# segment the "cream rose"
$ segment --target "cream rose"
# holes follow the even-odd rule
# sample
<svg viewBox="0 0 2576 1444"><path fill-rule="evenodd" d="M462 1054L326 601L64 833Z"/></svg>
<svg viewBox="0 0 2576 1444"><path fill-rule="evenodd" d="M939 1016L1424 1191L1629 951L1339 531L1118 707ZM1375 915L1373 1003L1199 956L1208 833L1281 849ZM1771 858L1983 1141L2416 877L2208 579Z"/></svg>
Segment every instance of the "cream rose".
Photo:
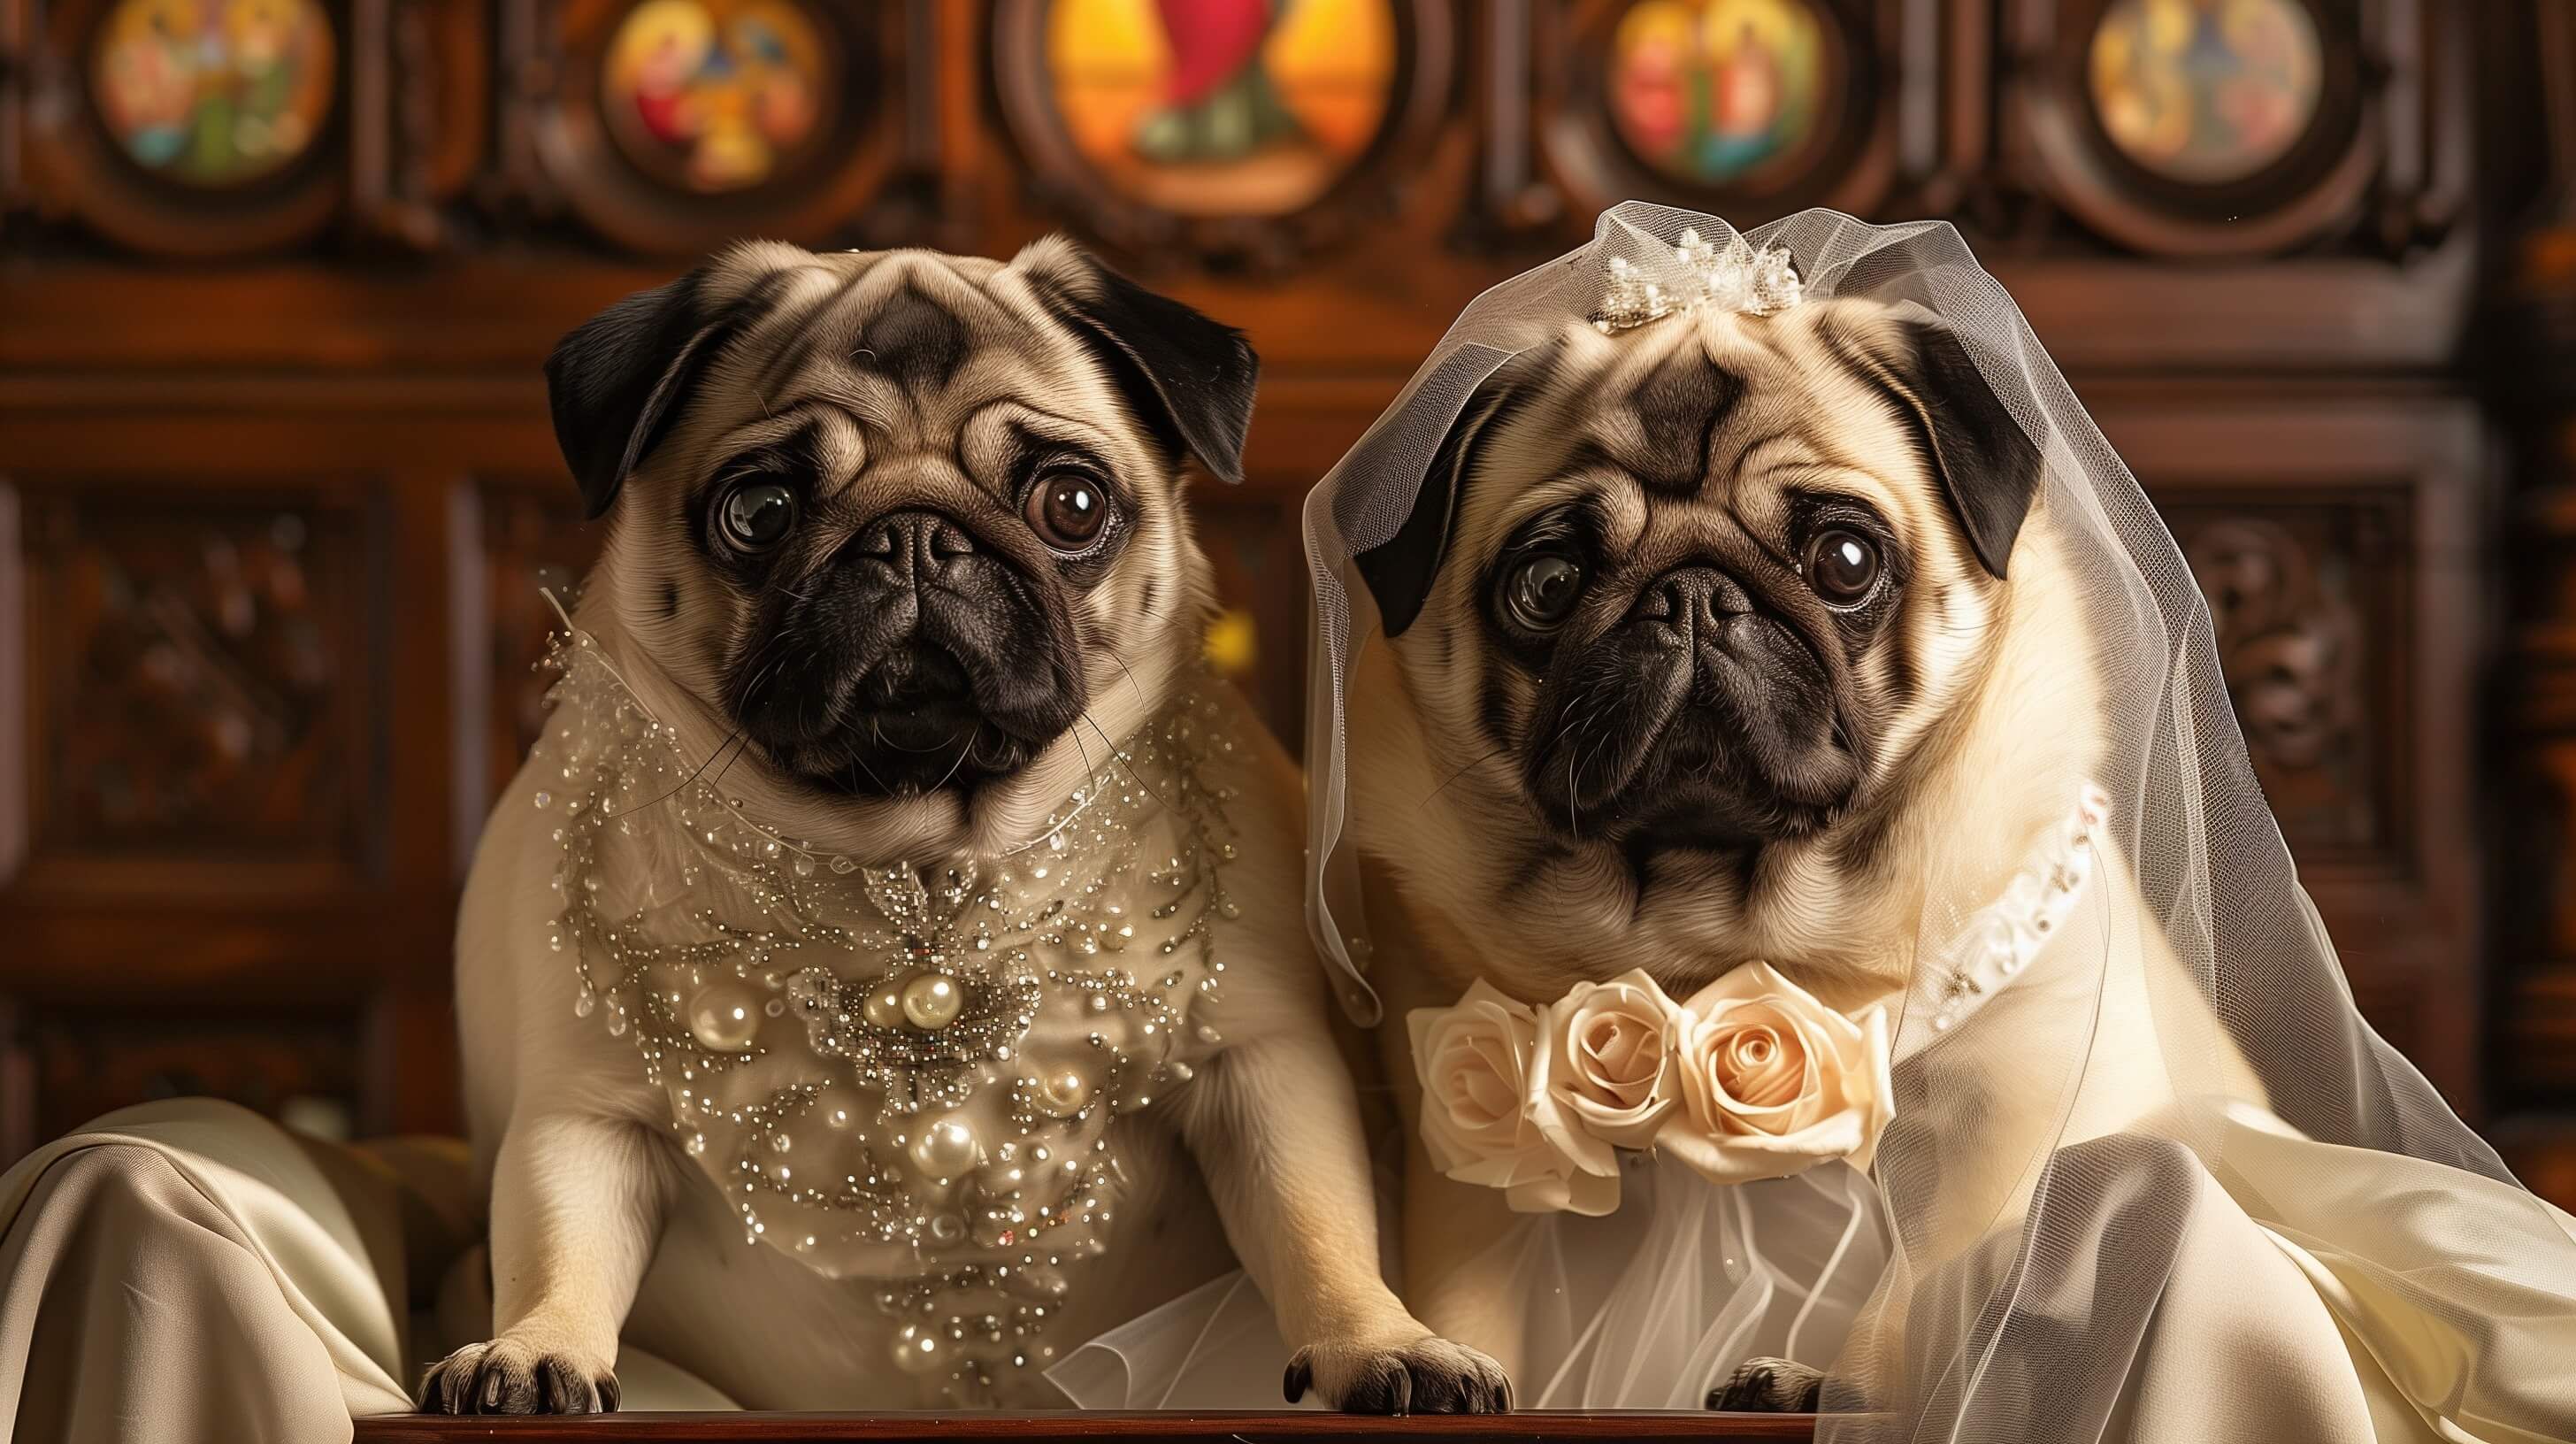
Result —
<svg viewBox="0 0 2576 1444"><path fill-rule="evenodd" d="M1677 1100L1676 1041L1681 1013L1644 970L1635 970L1603 983L1579 983L1549 1010L1541 1048L1541 1092L1553 1105L1542 1120L1559 1119L1598 1146L1648 1147Z"/></svg>
<svg viewBox="0 0 2576 1444"><path fill-rule="evenodd" d="M1655 1142L1713 1180L1724 1184L1789 1175L1835 1157L1866 1170L1893 1108L1885 1009L1873 1008L1856 1022L1828 1007L1764 963L1747 963L1727 973L1682 1004L1675 1049L1681 1106L1668 1116Z"/></svg>
<svg viewBox="0 0 2576 1444"><path fill-rule="evenodd" d="M1509 1206L1521 1212L1567 1211L1596 1215L1611 1212L1619 1201L1615 1158L1602 1146L1604 1172L1588 1166L1540 1125L1532 1106L1540 1064L1538 1043L1547 1011L1518 1003L1479 979L1456 1006L1413 1011L1407 1019L1415 1067L1422 1086L1421 1133L1433 1165L1460 1182L1505 1189Z"/></svg>

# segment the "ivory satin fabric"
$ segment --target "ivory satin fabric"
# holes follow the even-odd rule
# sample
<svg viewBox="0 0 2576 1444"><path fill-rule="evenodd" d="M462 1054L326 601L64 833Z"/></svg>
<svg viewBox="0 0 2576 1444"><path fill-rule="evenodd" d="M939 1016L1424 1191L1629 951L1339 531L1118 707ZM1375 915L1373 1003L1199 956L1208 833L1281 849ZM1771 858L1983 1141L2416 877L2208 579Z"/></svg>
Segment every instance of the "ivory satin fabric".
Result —
<svg viewBox="0 0 2576 1444"><path fill-rule="evenodd" d="M233 1104L191 1098L124 1109L28 1156L0 1180L0 1438L27 1441L223 1441L227 1444L314 1444L351 1439L353 1416L407 1412L416 1376L489 1315L488 1299L459 1284L482 1270L458 1268L444 1311L466 1327L442 1331L424 1310L451 1264L479 1262L480 1217L462 1144L393 1142L348 1149L303 1138ZM730 1409L730 1402L686 1373L627 1348L618 1366L630 1409Z"/></svg>
<svg viewBox="0 0 2576 1444"><path fill-rule="evenodd" d="M229 1103L185 1099L120 1111L30 1156L0 1179L0 1418L12 1440L347 1441L353 1415L408 1412L410 1385L424 1364L485 1329L479 1218L461 1145L401 1142L346 1148L306 1140ZM2554 1240L2522 1235L2540 1227L2576 1239L2576 1220L2497 1183L2494 1198L2462 1197L2458 1170L2304 1139L2266 1113L2226 1107L2225 1178L2165 1141L2118 1134L2069 1150L2064 1186L2071 1205L2111 1226L2124 1209L2190 1199L2190 1225L2168 1255L2101 1262L2166 1278L2152 1306L2131 1316L2107 1308L2093 1269L2028 1269L2018 1283L2024 1318L2046 1318L2132 1350L2106 1436L2147 1440L2514 1441L2576 1437L2576 1319L2541 1268ZM1071 1353L1050 1377L1091 1408L1273 1408L1284 1349L1260 1293L1238 1274L1226 1276ZM1774 1338L1770 1326L1680 1330L1663 1310L1634 1307L1648 1292L1621 1282L1544 1330L1562 1342L1529 1387L1549 1408L1686 1407L1673 1382L1726 1372L1718 1353L1775 1350L1830 1356L1835 1340ZM1828 1215L1795 1179L1759 1199L1706 1188L1711 1205L1780 1204L1705 1230L1713 1257L1683 1312L1696 1319L1812 1316L1752 1263ZM628 1346L618 1364L629 1410L733 1408L682 1369ZM1917 1310L1987 1297L1996 1249L1917 1289ZM2523 1397L2490 1400L2463 1386L2472 1357ZM2567 1431L2536 1434L2507 1422L2564 1408ZM1535 1257L1562 1267L1587 1255L1561 1238ZM2463 1217L2486 1220L2479 1251L2455 1247ZM1633 1247L1659 1273L1673 1256L1650 1238ZM1717 1297L1742 1273L1745 1309ZM1853 1304L1848 1298L1821 1311L1839 1329ZM2010 1380L1987 1382L2008 1411ZM1809 1260L1787 1274L1833 1275Z"/></svg>

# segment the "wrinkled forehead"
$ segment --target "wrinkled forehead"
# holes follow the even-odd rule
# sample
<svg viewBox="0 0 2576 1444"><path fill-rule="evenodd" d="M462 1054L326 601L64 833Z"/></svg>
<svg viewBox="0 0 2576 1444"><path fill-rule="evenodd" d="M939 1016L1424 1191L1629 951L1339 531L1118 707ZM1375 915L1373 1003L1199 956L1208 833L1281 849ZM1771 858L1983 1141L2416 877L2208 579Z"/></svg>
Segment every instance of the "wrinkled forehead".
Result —
<svg viewBox="0 0 2576 1444"><path fill-rule="evenodd" d="M916 250L814 254L785 245L756 245L736 251L710 283L718 307L747 311L746 323L708 374L693 411L689 449L701 462L817 426L880 450L943 449L969 425L1010 411L1012 424L1101 444L1122 429L1120 403L1078 344L1017 273L998 261Z"/></svg>
<svg viewBox="0 0 2576 1444"><path fill-rule="evenodd" d="M1483 518L1482 533L1508 532L1523 519L1578 499L1607 505L1642 526L1637 514L1676 502L1725 508L1757 530L1792 492L1829 493L1864 501L1903 531L1921 481L1921 467L1903 413L1877 381L1869 355L1886 320L1880 308L1852 303L1813 303L1767 317L1698 312L1606 336L1585 325L1569 329L1537 379L1541 398L1511 415L1497 439L1499 459L1486 468L1505 485L1472 487L1466 514Z"/></svg>

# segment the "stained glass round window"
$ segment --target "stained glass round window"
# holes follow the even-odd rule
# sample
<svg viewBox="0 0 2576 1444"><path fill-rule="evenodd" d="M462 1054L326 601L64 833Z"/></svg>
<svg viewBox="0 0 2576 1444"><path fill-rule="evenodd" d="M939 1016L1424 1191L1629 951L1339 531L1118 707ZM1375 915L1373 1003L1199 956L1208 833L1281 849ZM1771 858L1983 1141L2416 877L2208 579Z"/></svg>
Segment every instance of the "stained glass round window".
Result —
<svg viewBox="0 0 2576 1444"><path fill-rule="evenodd" d="M1388 0L1058 0L1047 15L1045 65L1055 109L1075 148L1109 186L1128 198L1163 210L1194 215L1277 215L1318 201L1368 150L1388 118L1397 71L1396 18Z"/></svg>
<svg viewBox="0 0 2576 1444"><path fill-rule="evenodd" d="M2320 104L2321 48L2314 21L2298 0L2114 0L2094 33L2090 48L2090 92L2103 129L2123 154L2151 172L2185 184L2224 184L2251 176L2283 157L2304 135Z"/></svg>
<svg viewBox="0 0 2576 1444"><path fill-rule="evenodd" d="M1624 146L1653 169L1684 184L1724 187L1803 154L1817 135L1830 102L1831 57L1823 24L1806 0L1641 0L1622 13L1612 36L1607 91L1613 123Z"/></svg>
<svg viewBox="0 0 2576 1444"><path fill-rule="evenodd" d="M643 0L621 19L605 52L601 97L609 128L623 153L654 178L708 195L757 187L781 173L822 127L829 58L816 22L796 0Z"/></svg>
<svg viewBox="0 0 2576 1444"><path fill-rule="evenodd" d="M196 186L222 189L279 172L313 145L327 118L334 98L336 47L329 20L315 0L121 0L108 12L95 44L91 65L94 98L106 130L129 157L153 172Z"/></svg>

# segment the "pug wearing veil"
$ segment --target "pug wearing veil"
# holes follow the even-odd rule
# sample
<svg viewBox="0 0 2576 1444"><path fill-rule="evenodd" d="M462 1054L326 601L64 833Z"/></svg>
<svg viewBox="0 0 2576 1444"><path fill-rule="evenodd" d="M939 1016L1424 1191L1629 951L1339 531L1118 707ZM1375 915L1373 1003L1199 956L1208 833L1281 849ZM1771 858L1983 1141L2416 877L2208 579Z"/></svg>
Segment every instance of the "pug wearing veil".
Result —
<svg viewBox="0 0 2576 1444"><path fill-rule="evenodd" d="M1972 1080L1937 1092L1897 1090L1902 1160L1877 1163L1906 1266L1853 1343L1857 1383L1827 1405L1911 1421L1949 1410L2002 1438L2101 1437L2430 1439L2429 1385L2353 1338L2332 1281L2284 1224L2256 1229L2183 1143L2262 1117L2259 1142L2295 1136L2265 1111L2266 1086L2152 920L2096 782L2112 756L2107 678L2139 667L2093 634L2105 603L2075 540L2099 525L2082 491L2045 485L2049 458L1986 381L1963 333L1921 305L1797 294L1766 303L1671 304L1680 282L1624 312L1537 306L1479 331L1472 311L1423 375L1492 347L1401 512L1370 511L1406 489L1358 464L1309 509L1321 578L1350 580L1344 783L1387 1066L1406 1120L1403 1292L1428 1325L1496 1357L1534 1398L1557 1361L1524 1357L1525 1301L1494 1247L1522 1223L1502 1190L1448 1177L1423 1144L1425 1097L1403 1021L1484 984L1530 1007L1641 968L1673 1000L1760 961L1845 1015L1883 1004L1902 1014L1896 1076ZM1818 1369L1757 1357L1711 1375L1711 1408L1817 1408ZM2101 1252L2013 1254L2041 1199ZM1683 216L1634 205L1604 218L1606 239L1631 215L1668 258ZM2180 1059L2231 1109L2212 1123L2176 1083ZM1577 289L1596 253L1523 279ZM2517 1217L2549 1239L2544 1206L2515 1190ZM1826 212L1805 237L1877 232ZM2012 907L1992 945L1948 947ZM2131 1308L2120 1283L2167 1278ZM2046 949L2054 929L2087 946Z"/></svg>

